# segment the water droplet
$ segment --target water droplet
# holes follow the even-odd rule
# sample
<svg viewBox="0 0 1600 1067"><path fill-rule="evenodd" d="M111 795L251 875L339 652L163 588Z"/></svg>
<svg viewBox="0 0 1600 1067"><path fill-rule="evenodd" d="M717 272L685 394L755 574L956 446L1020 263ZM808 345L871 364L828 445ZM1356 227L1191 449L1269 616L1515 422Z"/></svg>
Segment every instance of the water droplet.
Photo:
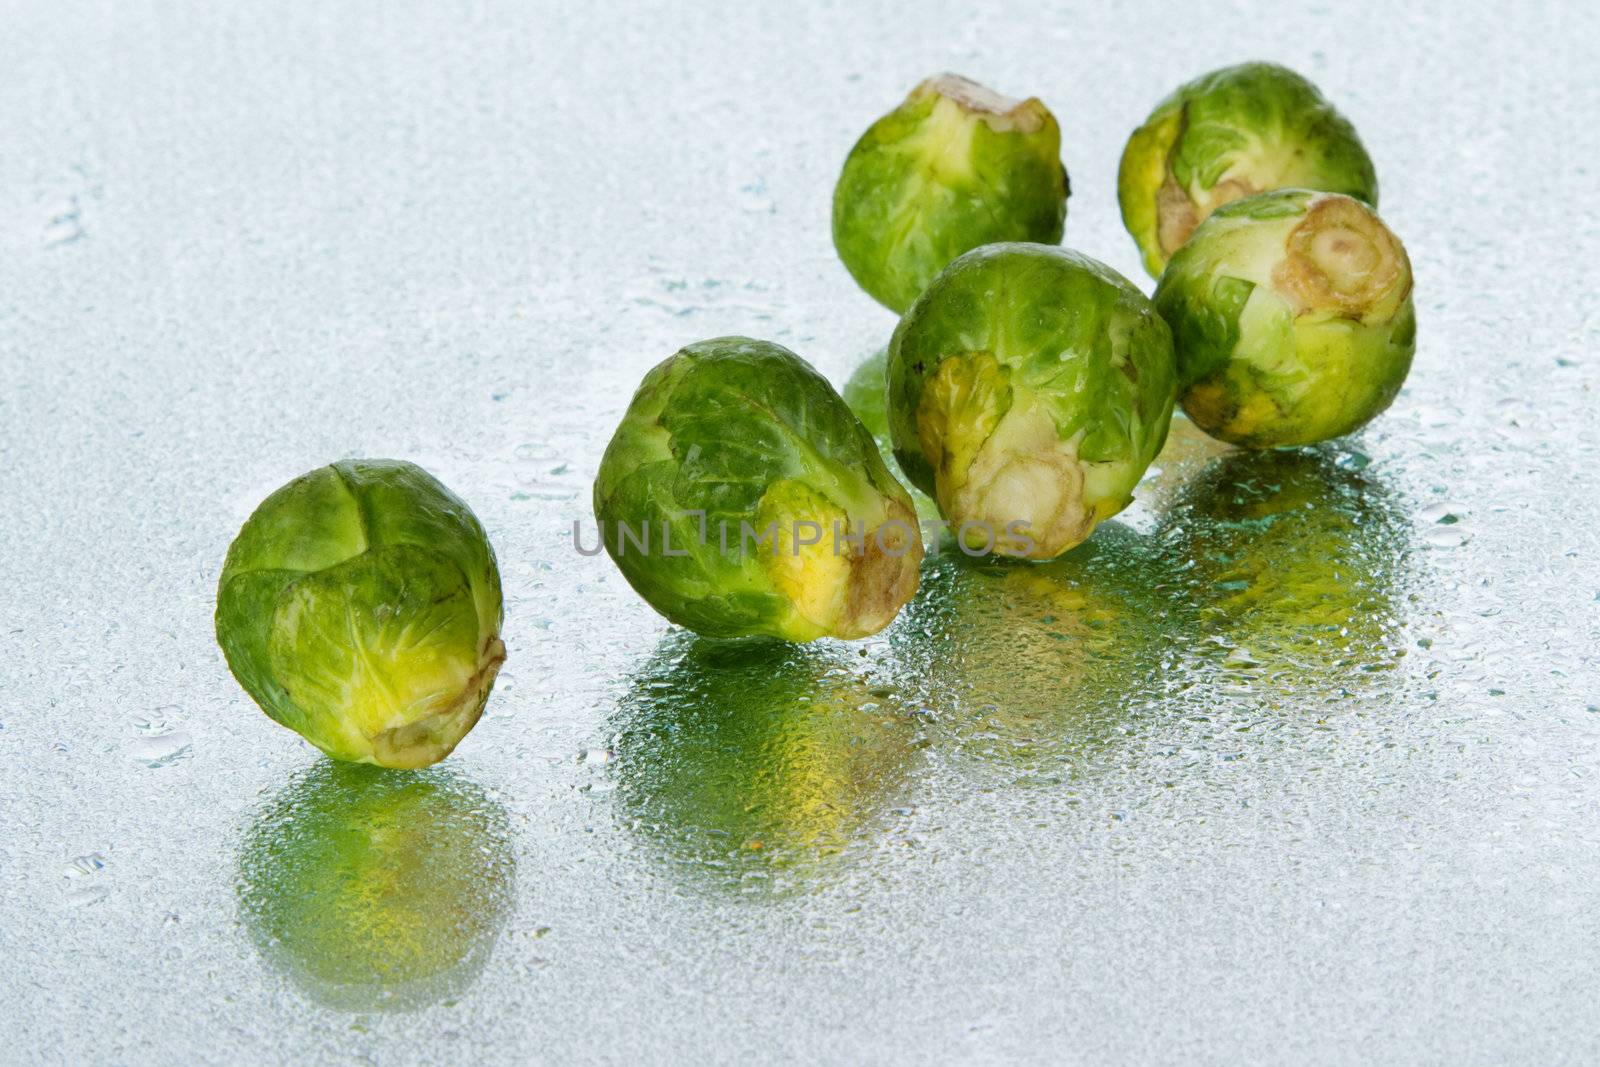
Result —
<svg viewBox="0 0 1600 1067"><path fill-rule="evenodd" d="M1460 523L1465 515L1465 510L1459 506L1448 502L1442 502L1423 508L1418 517L1423 521L1443 525L1454 525Z"/></svg>
<svg viewBox="0 0 1600 1067"><path fill-rule="evenodd" d="M62 870L62 875L69 881L69 889L62 896L63 902L70 907L80 907L95 904L110 894L110 887L104 883L103 874L106 863L103 853L94 852L78 856L67 863Z"/></svg>
<svg viewBox="0 0 1600 1067"><path fill-rule="evenodd" d="M73 878L81 878L93 876L105 868L106 862L102 853L94 852L75 857L64 867L62 873L64 877Z"/></svg>
<svg viewBox="0 0 1600 1067"><path fill-rule="evenodd" d="M1344 469L1358 471L1366 469L1372 462L1371 457L1358 451L1352 450L1340 456L1336 461L1337 465Z"/></svg>
<svg viewBox="0 0 1600 1067"><path fill-rule="evenodd" d="M1426 543L1431 547L1444 549L1460 547L1470 540L1470 534L1464 529L1458 526L1435 526L1427 530L1423 536Z"/></svg>
<svg viewBox="0 0 1600 1067"><path fill-rule="evenodd" d="M128 757L153 769L167 766L184 760L192 756L192 737L188 731L177 728L169 716L174 707L170 705L156 708L147 714L136 717L130 726L134 736L124 747Z"/></svg>

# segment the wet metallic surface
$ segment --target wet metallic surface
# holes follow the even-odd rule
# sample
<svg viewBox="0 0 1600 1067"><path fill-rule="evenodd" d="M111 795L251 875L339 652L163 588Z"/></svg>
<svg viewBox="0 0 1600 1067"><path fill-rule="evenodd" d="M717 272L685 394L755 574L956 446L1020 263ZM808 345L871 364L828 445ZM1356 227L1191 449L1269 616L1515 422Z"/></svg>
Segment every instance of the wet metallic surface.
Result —
<svg viewBox="0 0 1600 1067"><path fill-rule="evenodd" d="M1172 25L1169 7L1101 4L1043 15L964 4L799 7L469 4L239 5L11 3L0 40L0 984L8 1057L27 1062L422 1062L847 1060L1592 1062L1600 1052L1600 610L1595 183L1598 19L1586 6L1220 6ZM1418 279L1419 355L1396 406L1355 439L1297 455L1227 456L1180 423L1134 507L1063 561L1035 568L976 566L949 550L925 564L923 591L889 631L861 643L728 651L667 630L601 558L571 549L600 451L641 373L687 341L735 332L791 346L841 385L886 340L894 319L854 287L828 243L831 182L856 134L920 78L943 67L1046 101L1060 118L1073 187L1066 241L1146 284L1115 211L1114 172L1124 137L1166 91L1197 71L1254 56L1287 62L1314 78L1359 128L1381 171L1384 218L1407 243ZM210 633L214 585L228 541L259 498L294 474L345 455L398 456L424 464L473 505L497 546L506 583L508 663L483 721L439 771L411 790L333 774L307 745L260 714L229 676Z"/></svg>

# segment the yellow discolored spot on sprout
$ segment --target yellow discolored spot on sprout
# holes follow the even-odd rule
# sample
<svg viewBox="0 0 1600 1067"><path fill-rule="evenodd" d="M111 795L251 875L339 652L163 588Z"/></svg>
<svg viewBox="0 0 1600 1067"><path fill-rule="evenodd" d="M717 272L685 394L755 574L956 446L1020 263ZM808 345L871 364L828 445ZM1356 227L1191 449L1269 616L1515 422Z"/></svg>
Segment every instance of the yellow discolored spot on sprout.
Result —
<svg viewBox="0 0 1600 1067"><path fill-rule="evenodd" d="M917 412L917 428L921 450L934 469L941 502L947 489L959 489L974 456L992 434L1012 402L1008 371L988 351L945 357L924 388Z"/></svg>
<svg viewBox="0 0 1600 1067"><path fill-rule="evenodd" d="M843 532L849 519L843 510L801 482L783 479L770 485L758 509L762 528L773 526L775 534L765 568L773 584L791 602L796 613L820 633L827 632L842 613L850 569L849 560L841 553L835 553L835 522Z"/></svg>
<svg viewBox="0 0 1600 1067"><path fill-rule="evenodd" d="M423 767L439 760L478 721L484 697L504 658L504 645L494 638L478 661L452 647L428 644L387 647L359 646L351 661L355 669L344 681L344 706L349 712L338 724L347 737L349 753L365 753L361 761L396 768Z"/></svg>
<svg viewBox="0 0 1600 1067"><path fill-rule="evenodd" d="M505 647L499 638L487 638L474 671L453 689L429 688L423 704L416 704L392 717L389 725L372 738L374 761L383 766L394 768L412 768L428 766L449 752L479 719L496 676L505 658ZM459 674L459 669L453 663L449 672L452 681Z"/></svg>
<svg viewBox="0 0 1600 1067"><path fill-rule="evenodd" d="M918 570L924 551L914 513L897 500L886 500L879 511L853 516L801 482L786 480L774 483L763 498L759 518L764 529L770 525L775 532L765 569L772 583L793 604L798 630L809 638L826 634L847 639L869 636L886 626L915 592Z"/></svg>
<svg viewBox="0 0 1600 1067"><path fill-rule="evenodd" d="M1282 413L1269 394L1262 391L1253 391L1247 396L1225 428L1225 437L1230 440L1245 440L1272 426L1282 417Z"/></svg>

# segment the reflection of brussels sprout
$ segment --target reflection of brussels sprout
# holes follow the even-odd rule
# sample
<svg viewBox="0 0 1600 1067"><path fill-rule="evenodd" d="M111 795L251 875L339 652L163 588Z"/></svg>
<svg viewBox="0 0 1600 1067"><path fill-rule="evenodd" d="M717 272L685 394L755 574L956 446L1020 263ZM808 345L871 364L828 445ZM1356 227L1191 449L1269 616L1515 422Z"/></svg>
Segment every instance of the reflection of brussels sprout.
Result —
<svg viewBox="0 0 1600 1067"><path fill-rule="evenodd" d="M896 457L913 484L935 498L945 519L971 528L960 536L970 545L1038 559L1053 557L1086 539L1097 523L1127 507L1138 481L1165 441L1174 401L1173 353L1168 329L1141 293L1111 269L1073 251L1040 245L1004 243L975 250L959 258L935 280L902 319L891 340L888 403Z"/></svg>
<svg viewBox="0 0 1600 1067"><path fill-rule="evenodd" d="M858 657L772 644L720 644L679 635L668 639L624 702L617 739L619 794L632 821L652 842L695 871L736 886L779 886L815 872L816 863L861 839L902 785L913 753L914 720L903 714L887 691L862 674Z"/></svg>
<svg viewBox="0 0 1600 1067"><path fill-rule="evenodd" d="M790 351L769 342L733 337L699 342L680 351L647 374L608 447L594 487L594 508L605 546L631 585L657 610L674 622L708 636L730 637L761 634L799 642L823 636L858 638L884 628L915 590L922 547L911 499L885 466L872 438L825 379Z"/></svg>
<svg viewBox="0 0 1600 1067"><path fill-rule="evenodd" d="M275 491L252 514L230 547L219 584L215 631L234 675L267 714L335 758L394 767L420 767L443 759L478 720L503 658L501 589L494 554L477 519L462 501L417 466L396 460L345 461L310 472Z"/></svg>
<svg viewBox="0 0 1600 1067"><path fill-rule="evenodd" d="M1217 654L1238 676L1264 678L1298 694L1322 684L1348 690L1367 673L1392 667L1403 652L1396 592L1407 547L1407 524L1392 499L1377 485L1319 452L1262 452L1225 455L1183 491L1161 524L1168 557L1185 568L1183 600L1197 611L1203 650Z"/></svg>
<svg viewBox="0 0 1600 1067"><path fill-rule="evenodd" d="M1403 246L1371 211L1348 196L1282 189L1237 201L1216 212L1172 259L1152 299L1172 329L1177 359L1180 403L1191 419L1212 436L1247 447L1298 445L1329 439L1354 431L1386 408L1397 395L1411 364L1415 340L1411 268Z"/></svg>
<svg viewBox="0 0 1600 1067"><path fill-rule="evenodd" d="M1163 652L1173 641L1172 629L1182 618L1173 610L1171 589L1146 540L1114 522L1095 539L1054 561L1028 567L996 561L981 564L948 552L935 559L894 640L902 659L925 678L927 704L958 741L1011 760L1044 757L1054 760L1077 758L1115 735L1131 707L1154 698Z"/></svg>
<svg viewBox="0 0 1600 1067"><path fill-rule="evenodd" d="M1067 197L1066 173L1060 161L1060 132L1054 117L1037 98L1015 101L958 76L946 74L922 82L901 106L876 122L853 147L836 187L833 206L833 231L835 246L849 271L869 294L896 312L902 312L945 265L969 249L999 241L1061 241Z"/></svg>
<svg viewBox="0 0 1600 1067"><path fill-rule="evenodd" d="M504 812L474 784L438 771L401 775L377 769L324 763L285 789L245 834L239 861L238 895L243 919L260 952L316 999L343 1011L406 1010L459 994L477 978L509 913L515 868Z"/></svg>
<svg viewBox="0 0 1600 1067"><path fill-rule="evenodd" d="M1150 274L1158 277L1167 261L1206 217L1222 204L1258 192L1293 186L1348 194L1376 206L1378 190L1373 166L1351 125L1300 75L1274 64L1249 63L1216 71L1187 83L1162 102L1126 144L1119 173L1119 199L1125 225L1137 241Z"/></svg>

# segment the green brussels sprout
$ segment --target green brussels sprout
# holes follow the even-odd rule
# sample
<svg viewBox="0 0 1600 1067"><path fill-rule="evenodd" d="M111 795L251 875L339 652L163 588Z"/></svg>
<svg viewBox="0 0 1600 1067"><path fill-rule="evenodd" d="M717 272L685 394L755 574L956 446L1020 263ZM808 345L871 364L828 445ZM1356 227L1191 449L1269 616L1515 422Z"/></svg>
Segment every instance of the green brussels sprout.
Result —
<svg viewBox="0 0 1600 1067"><path fill-rule="evenodd" d="M864 637L885 627L914 592L923 548L910 496L889 472L871 436L824 378L789 350L766 341L726 336L689 345L647 373L604 455L594 487L594 509L604 546L633 588L668 620L710 637L768 636L790 641Z"/></svg>
<svg viewBox="0 0 1600 1067"><path fill-rule="evenodd" d="M1400 590L1411 545L1408 517L1381 484L1320 450L1234 453L1221 457L1182 490L1157 529L1169 571L1181 571L1183 587L1174 597L1193 618L1191 648L1227 673L1218 676L1296 709L1317 694L1336 701L1396 665L1405 652Z"/></svg>
<svg viewBox="0 0 1600 1067"><path fill-rule="evenodd" d="M1060 130L1053 115L1036 97L1018 102L952 73L921 82L902 105L873 124L851 150L837 184L833 202L833 241L847 269L868 294L897 313L903 312L937 273L956 257L972 248L999 241L1060 242L1063 232L1069 184L1060 157Z"/></svg>
<svg viewBox="0 0 1600 1067"><path fill-rule="evenodd" d="M1130 504L1135 486L1165 441L1174 402L1174 368L1170 332L1143 294L1105 265L1071 250L1035 244L997 244L967 252L937 277L902 319L891 340L888 397L890 427L899 464L915 486L932 496L965 545L1033 559L1053 558L1086 539L1097 524Z"/></svg>
<svg viewBox="0 0 1600 1067"><path fill-rule="evenodd" d="M1218 70L1183 85L1160 104L1129 140L1120 163L1118 193L1124 224L1140 248L1147 271L1155 278L1201 222L1223 204L1259 192L1291 187L1343 193L1377 206L1378 186L1373 165L1351 124L1305 78L1279 65L1256 62Z"/></svg>
<svg viewBox="0 0 1600 1067"><path fill-rule="evenodd" d="M859 658L838 648L705 641L680 632L668 637L621 702L615 734L617 794L630 823L654 853L698 879L741 892L778 893L810 885L838 870L845 856L870 843L906 787L919 750L920 724Z"/></svg>
<svg viewBox="0 0 1600 1067"><path fill-rule="evenodd" d="M1409 371L1415 346L1411 267L1402 244L1370 210L1352 197L1304 190L1281 190L1236 201L1215 212L1171 261L1152 300L1172 329L1179 377L1179 403L1196 425L1221 440L1251 448L1308 444L1344 435L1361 427L1390 405Z"/></svg>
<svg viewBox="0 0 1600 1067"><path fill-rule="evenodd" d="M275 491L251 514L229 549L220 579L215 620L217 638L235 677L266 714L336 759L404 769L425 766L444 758L477 722L506 652L500 638L502 595L495 557L481 526L467 505L422 469L404 461L351 459L312 471Z"/></svg>
<svg viewBox="0 0 1600 1067"><path fill-rule="evenodd" d="M243 923L262 956L318 1002L345 1011L410 1010L462 993L478 977L511 910L515 865L505 813L474 784L438 770L406 775L370 767L323 762L283 790L254 821L241 843L236 891Z"/></svg>

